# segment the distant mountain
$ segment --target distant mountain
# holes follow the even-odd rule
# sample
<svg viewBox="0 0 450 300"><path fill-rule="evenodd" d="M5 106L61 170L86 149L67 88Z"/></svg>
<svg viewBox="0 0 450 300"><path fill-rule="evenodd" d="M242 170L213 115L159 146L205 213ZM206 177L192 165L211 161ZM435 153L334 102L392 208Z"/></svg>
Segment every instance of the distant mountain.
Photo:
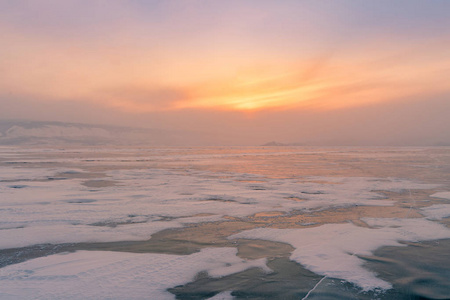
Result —
<svg viewBox="0 0 450 300"><path fill-rule="evenodd" d="M0 145L31 145L40 146L63 145L81 145L85 146L108 145L136 145L159 146L189 146L210 143L209 137L203 134L192 132L137 128L81 124L76 123L54 122L22 121L0 121Z"/></svg>

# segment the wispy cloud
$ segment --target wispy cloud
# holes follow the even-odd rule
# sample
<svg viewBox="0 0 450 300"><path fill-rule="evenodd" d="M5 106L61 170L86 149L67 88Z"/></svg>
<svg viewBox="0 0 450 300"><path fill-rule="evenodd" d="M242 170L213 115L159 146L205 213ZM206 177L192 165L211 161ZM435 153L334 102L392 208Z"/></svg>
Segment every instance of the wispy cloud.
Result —
<svg viewBox="0 0 450 300"><path fill-rule="evenodd" d="M202 114L236 112L246 118L251 110L254 118L267 118L268 113L308 112L319 117L320 112L396 102L407 104L409 100L426 102L435 95L448 93L450 33L450 2L438 0L429 2L411 0L366 2L349 0L325 1L203 1L77 1L73 0L13 1L0 0L0 90L2 110L13 106L4 100L40 103L55 112L67 113L62 107L83 105L97 108L92 114L114 111L133 120L132 114L173 114L183 121L183 115L196 115L198 120ZM25 115L43 119L38 110L15 114L2 113L11 117ZM71 119L82 118L81 110L70 110ZM161 116L160 127L169 126Z"/></svg>

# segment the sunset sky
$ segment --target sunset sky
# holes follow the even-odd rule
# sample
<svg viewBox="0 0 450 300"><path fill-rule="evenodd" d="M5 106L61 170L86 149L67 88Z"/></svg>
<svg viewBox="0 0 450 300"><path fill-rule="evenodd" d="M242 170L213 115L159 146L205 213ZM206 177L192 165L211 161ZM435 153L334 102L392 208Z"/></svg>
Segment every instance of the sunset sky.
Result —
<svg viewBox="0 0 450 300"><path fill-rule="evenodd" d="M269 141L327 144L390 145L425 145L450 144L450 0L423 1L409 0L388 1L332 0L327 1L275 0L158 0L101 1L73 0L0 0L0 118L108 124L212 133L226 137L227 144L257 144Z"/></svg>

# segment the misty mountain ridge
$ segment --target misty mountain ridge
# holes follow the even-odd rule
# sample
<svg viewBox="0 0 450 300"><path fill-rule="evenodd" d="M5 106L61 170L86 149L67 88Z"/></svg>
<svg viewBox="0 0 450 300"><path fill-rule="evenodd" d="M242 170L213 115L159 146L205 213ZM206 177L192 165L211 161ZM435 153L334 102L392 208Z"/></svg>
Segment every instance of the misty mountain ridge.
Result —
<svg viewBox="0 0 450 300"><path fill-rule="evenodd" d="M168 146L178 146L183 145L190 146L194 144L192 137L195 136L196 140L195 144L199 144L199 133L187 131L176 131L157 129L152 129L125 127L102 125L95 125L75 123L57 122L29 121L0 121L0 145L20 145L39 146L62 145L97 146L103 145ZM205 142L210 139L203 133Z"/></svg>
<svg viewBox="0 0 450 300"><path fill-rule="evenodd" d="M140 128L108 125L99 125L79 123L48 121L6 120L0 120L0 146L23 146L44 147L67 146L167 146L230 146L243 145L252 146L256 145L281 147L286 146L442 146L446 147L450 146L450 142L443 138L441 142L431 140L424 143L413 143L406 141L396 140L385 143L366 141L353 140L343 137L332 139L303 140L302 142L285 142L273 141L264 143L260 142L255 143L255 139L244 134L240 135L229 135L196 131ZM260 136L258 140L264 140L265 136Z"/></svg>

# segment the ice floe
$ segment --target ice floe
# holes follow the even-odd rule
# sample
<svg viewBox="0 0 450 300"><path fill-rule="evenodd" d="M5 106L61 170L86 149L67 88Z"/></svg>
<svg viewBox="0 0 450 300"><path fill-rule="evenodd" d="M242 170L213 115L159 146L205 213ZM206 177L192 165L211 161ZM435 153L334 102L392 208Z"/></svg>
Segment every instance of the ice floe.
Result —
<svg viewBox="0 0 450 300"><path fill-rule="evenodd" d="M72 253L65 253L34 259L0 269L0 299L175 299L174 295L169 293L166 289L191 282L197 273L204 271L213 277L221 277L250 268L255 267L270 271L266 265L266 259L247 261L237 257L235 248L207 248L191 255L143 254L96 251L80 251ZM221 293L212 299L232 299L230 293Z"/></svg>
<svg viewBox="0 0 450 300"><path fill-rule="evenodd" d="M357 255L371 255L373 251L382 246L401 246L400 241L407 241L411 242L438 239L450 238L450 229L437 223L423 219L385 219L365 218L364 221L373 228L359 227L349 223L345 224L326 224L315 228L295 229L282 229L260 228L246 231L230 236L230 239L242 238L249 239L260 239L287 243L292 245L295 249L290 258L301 264L312 272L329 277L344 279L357 285L364 290L387 289L391 288L391 284L376 277L374 273L364 268L362 259Z"/></svg>
<svg viewBox="0 0 450 300"><path fill-rule="evenodd" d="M450 217L450 204L437 204L427 207L421 209L421 213L429 219L434 220L440 220L444 218Z"/></svg>
<svg viewBox="0 0 450 300"><path fill-rule="evenodd" d="M437 192L439 193L435 193L431 195L431 197L440 198L450 200L450 192Z"/></svg>

